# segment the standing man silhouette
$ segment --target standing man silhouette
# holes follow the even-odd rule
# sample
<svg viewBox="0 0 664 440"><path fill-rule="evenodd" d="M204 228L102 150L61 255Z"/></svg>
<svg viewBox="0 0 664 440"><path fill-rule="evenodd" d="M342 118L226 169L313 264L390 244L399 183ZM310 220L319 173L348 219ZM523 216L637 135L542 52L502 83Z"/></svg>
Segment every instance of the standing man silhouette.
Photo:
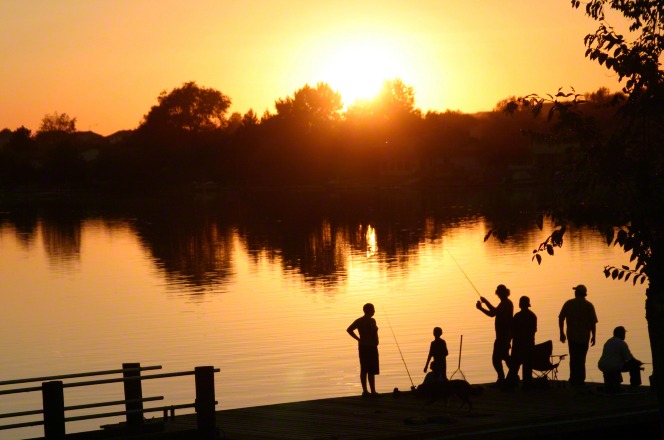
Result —
<svg viewBox="0 0 664 440"><path fill-rule="evenodd" d="M495 328L496 338L494 342L492 357L492 363L497 373L498 377L496 384L500 386L505 382L505 375L503 365L503 360L509 366L509 356L512 320L513 316L513 304L508 298L511 292L502 284L497 286L495 294L499 297L500 301L499 305L495 308L485 297L480 297L476 304L476 308L485 314L490 317L495 317ZM482 308L482 304L486 305L486 309Z"/></svg>
<svg viewBox="0 0 664 440"><path fill-rule="evenodd" d="M507 386L512 387L518 385L518 370L522 366L522 385L524 389L530 388L532 384L532 357L535 344L535 334L537 331L537 316L529 309L531 305L529 297L523 295L519 301L519 305L520 311L514 315L512 323L512 348L509 371L507 377Z"/></svg>
<svg viewBox="0 0 664 440"><path fill-rule="evenodd" d="M373 317L375 310L373 304L368 303L363 306L364 315L353 322L347 329L348 334L358 341L358 347L360 363L360 378L363 391L362 397L374 397L378 396L375 387L375 375L379 375L379 363L378 344L379 344L377 323ZM359 332L359 336L355 333L355 329ZM368 381L369 389L366 386Z"/></svg>
<svg viewBox="0 0 664 440"><path fill-rule="evenodd" d="M586 375L585 363L589 345L595 346L597 316L593 304L586 300L587 290L584 285L579 285L573 288L576 297L565 302L559 315L560 340L563 344L567 341L569 347L570 361L570 374L569 383L573 386L584 386ZM567 332L565 333L564 322L567 321Z"/></svg>

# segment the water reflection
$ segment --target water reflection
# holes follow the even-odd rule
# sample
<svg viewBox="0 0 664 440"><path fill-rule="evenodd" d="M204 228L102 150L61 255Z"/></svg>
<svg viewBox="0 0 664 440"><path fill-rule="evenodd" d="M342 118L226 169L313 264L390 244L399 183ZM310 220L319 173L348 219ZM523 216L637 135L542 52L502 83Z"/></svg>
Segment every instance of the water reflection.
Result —
<svg viewBox="0 0 664 440"><path fill-rule="evenodd" d="M163 272L168 284L187 288L191 294L200 294L225 283L227 279L233 275L233 243L234 229L211 213L193 207L175 206L173 210L147 211L136 214L135 231L142 244L150 253L157 268Z"/></svg>
<svg viewBox="0 0 664 440"><path fill-rule="evenodd" d="M42 241L50 263L58 268L73 267L80 260L81 244L81 230L82 232L81 218L73 213L55 213L43 218L41 225Z"/></svg>
<svg viewBox="0 0 664 440"><path fill-rule="evenodd" d="M421 244L441 240L448 229L482 218L489 228L500 225L506 233L502 238L518 251L529 252L532 242L529 238L535 230L531 212L535 202L532 196L513 197L513 193L500 192L390 191L368 190L348 192L289 192L220 193L202 200L184 194L137 200L106 200L102 198L48 201L33 209L21 204L3 207L0 219L2 224L13 229L22 246L28 248L40 237L50 264L60 270L73 270L80 258L82 229L87 222L101 218L106 229L130 228L136 235L167 283L194 296L222 289L235 275L235 247L241 244L254 264L264 258L288 272L298 274L307 283L329 287L343 283L348 274L349 254L359 254L375 260L387 270L404 271L417 260Z"/></svg>
<svg viewBox="0 0 664 440"><path fill-rule="evenodd" d="M649 350L643 307L644 287L606 280L601 272L605 263L629 263L619 248L607 247L593 231L571 229L560 254L539 266L530 261L531 251L547 233L537 230L530 215L537 199L498 192L430 192L366 190L353 192L223 193L203 200L181 195L134 199L84 198L44 201L28 204L0 202L0 269L4 282L0 304L7 313L0 326L7 338L4 374L9 378L109 369L129 360L163 365L176 372L198 365L221 366L224 375L217 386L221 409L357 394L357 349L344 331L366 301L376 304L381 332L381 371L379 393L411 385L403 363L407 363L416 383L423 379L416 366L425 360L433 326L442 326L453 363L461 359L459 341L463 335L463 371L472 383L495 381L490 361L494 328L474 306L478 295L450 255L454 257L479 291L491 299L496 285L504 282L515 296L529 295L538 318L538 341L553 339L556 354L567 352L558 340L557 315L573 284L587 284L600 319L597 340L606 340L615 325L628 327L635 355L647 361ZM183 381L166 390L169 403L190 403L192 383ZM481 241L487 230L507 223L504 245L495 240ZM587 365L596 365L600 350L591 350ZM399 339L400 350L391 337L387 315ZM96 429L99 422L90 422L86 429ZM17 410L11 401L4 412ZM559 373L566 378L567 362ZM595 368L594 380L602 378Z"/></svg>

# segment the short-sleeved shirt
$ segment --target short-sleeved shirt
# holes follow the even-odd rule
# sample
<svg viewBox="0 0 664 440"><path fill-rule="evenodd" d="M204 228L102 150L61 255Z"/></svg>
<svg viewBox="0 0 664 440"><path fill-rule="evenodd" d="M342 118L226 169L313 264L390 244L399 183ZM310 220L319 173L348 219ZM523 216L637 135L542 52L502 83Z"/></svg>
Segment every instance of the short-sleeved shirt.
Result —
<svg viewBox="0 0 664 440"><path fill-rule="evenodd" d="M359 345L364 346L378 346L379 342L378 335L378 329L376 321L374 318L367 316L362 316L354 321L348 329L351 331L357 330L359 334Z"/></svg>
<svg viewBox="0 0 664 440"><path fill-rule="evenodd" d="M566 301L563 306L559 315L559 319L565 319L567 323L567 339L572 342L583 343L588 343L593 326L598 322L594 307L589 301L582 297L578 297Z"/></svg>
<svg viewBox="0 0 664 440"><path fill-rule="evenodd" d="M530 309L524 309L514 315L512 322L513 336L514 346L519 346L534 345L535 339L535 334L537 331L537 317Z"/></svg>
<svg viewBox="0 0 664 440"><path fill-rule="evenodd" d="M612 337L604 344L603 351L598 363L598 368L603 372L621 372L626 362L634 358L633 357L625 341L617 337Z"/></svg>
<svg viewBox="0 0 664 440"><path fill-rule="evenodd" d="M430 347L429 355L433 357L434 361L439 362L444 362L447 355L448 355L448 351L445 340L436 338L431 342Z"/></svg>

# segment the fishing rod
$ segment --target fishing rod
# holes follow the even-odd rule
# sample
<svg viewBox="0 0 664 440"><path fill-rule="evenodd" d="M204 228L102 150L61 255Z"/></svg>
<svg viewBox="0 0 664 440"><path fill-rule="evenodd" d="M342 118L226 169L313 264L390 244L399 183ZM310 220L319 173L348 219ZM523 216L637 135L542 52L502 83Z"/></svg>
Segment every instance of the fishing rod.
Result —
<svg viewBox="0 0 664 440"><path fill-rule="evenodd" d="M415 386L413 382L407 366L406 362L402 353L398 342L394 331L392 327L384 307L382 307L383 309L384 314L387 321L396 344L400 355L407 372L409 379L411 383L411 390L415 390Z"/></svg>
<svg viewBox="0 0 664 440"><path fill-rule="evenodd" d="M445 249L457 266L474 289L480 298L482 298L482 297L479 291L470 279L466 273L454 257L449 250Z"/></svg>

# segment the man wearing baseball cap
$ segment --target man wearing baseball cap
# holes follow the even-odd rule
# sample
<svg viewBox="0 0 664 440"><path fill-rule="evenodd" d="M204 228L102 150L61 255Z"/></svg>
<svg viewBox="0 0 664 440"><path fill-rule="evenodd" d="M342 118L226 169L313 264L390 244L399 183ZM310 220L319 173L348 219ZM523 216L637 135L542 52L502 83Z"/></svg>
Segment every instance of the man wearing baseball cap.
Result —
<svg viewBox="0 0 664 440"><path fill-rule="evenodd" d="M603 373L605 386L605 390L609 393L616 393L620 392L620 383L622 383L622 372L630 372L630 386L637 387L641 385L641 378L640 374L642 362L633 357L625 340L626 334L625 327L619 326L613 330L613 337L608 340L604 345L602 355L599 360L598 367Z"/></svg>
<svg viewBox="0 0 664 440"><path fill-rule="evenodd" d="M563 344L567 341L569 349L570 361L570 374L569 383L573 386L584 386L586 375L585 363L589 345L595 346L596 328L597 318L593 304L586 300L587 292L587 288L581 284L573 288L576 297L565 302L559 315L560 340ZM565 320L567 323L567 330L565 333Z"/></svg>

